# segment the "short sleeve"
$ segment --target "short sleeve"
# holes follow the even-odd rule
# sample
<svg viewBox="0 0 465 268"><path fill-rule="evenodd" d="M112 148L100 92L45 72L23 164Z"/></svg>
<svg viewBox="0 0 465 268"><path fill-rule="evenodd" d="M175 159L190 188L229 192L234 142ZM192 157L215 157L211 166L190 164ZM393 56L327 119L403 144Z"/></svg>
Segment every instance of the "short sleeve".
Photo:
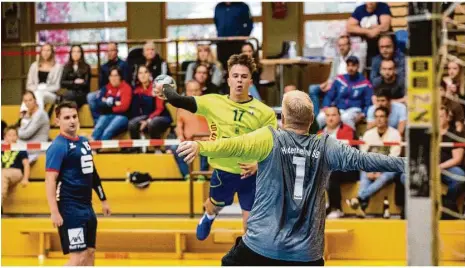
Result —
<svg viewBox="0 0 465 268"><path fill-rule="evenodd" d="M407 109L405 105L404 104L400 104L398 109L397 110L399 113L399 121L403 121L407 120Z"/></svg>
<svg viewBox="0 0 465 268"><path fill-rule="evenodd" d="M378 16L384 15L388 15L390 16L392 15L390 9L389 5L385 3L378 3L378 6L376 12Z"/></svg>
<svg viewBox="0 0 465 268"><path fill-rule="evenodd" d="M359 21L359 24L362 19L364 15L364 13L365 5L361 5L357 7L352 14L351 17Z"/></svg>
<svg viewBox="0 0 465 268"><path fill-rule="evenodd" d="M19 160L21 161L28 158L28 154L27 151L20 151L19 154Z"/></svg>
<svg viewBox="0 0 465 268"><path fill-rule="evenodd" d="M367 112L367 122L370 123L374 121L374 108L375 106L373 105L371 106L370 106Z"/></svg>
<svg viewBox="0 0 465 268"><path fill-rule="evenodd" d="M67 148L64 144L56 142L54 142L48 149L46 152L46 171L52 171L59 172L64 158L66 155Z"/></svg>
<svg viewBox="0 0 465 268"><path fill-rule="evenodd" d="M210 108L214 107L216 105L217 101L216 102L217 98L221 95L212 94L208 94L206 95L200 96L196 96L194 97L196 102L197 108L196 114L207 116L210 112Z"/></svg>

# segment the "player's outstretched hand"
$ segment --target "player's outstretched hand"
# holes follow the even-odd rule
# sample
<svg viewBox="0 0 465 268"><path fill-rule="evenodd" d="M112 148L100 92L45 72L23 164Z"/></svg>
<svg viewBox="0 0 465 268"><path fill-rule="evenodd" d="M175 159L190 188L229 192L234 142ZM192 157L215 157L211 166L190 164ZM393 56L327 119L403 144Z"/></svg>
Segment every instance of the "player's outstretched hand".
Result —
<svg viewBox="0 0 465 268"><path fill-rule="evenodd" d="M63 222L63 220L59 212L55 213L52 213L51 216L52 223L54 227L54 228L58 228L58 227L62 226Z"/></svg>
<svg viewBox="0 0 465 268"><path fill-rule="evenodd" d="M242 170L241 175L241 179L244 179L253 175L257 172L258 166L258 164L256 163L239 163L239 165Z"/></svg>
<svg viewBox="0 0 465 268"><path fill-rule="evenodd" d="M184 161L189 164L192 163L196 156L198 155L199 151L199 146L197 142L191 141L185 141L180 144L177 150L178 155L181 157L185 156Z"/></svg>
<svg viewBox="0 0 465 268"><path fill-rule="evenodd" d="M110 206L109 205L107 201L105 200L106 201L102 201L102 211L105 217L106 216L110 216L111 214Z"/></svg>

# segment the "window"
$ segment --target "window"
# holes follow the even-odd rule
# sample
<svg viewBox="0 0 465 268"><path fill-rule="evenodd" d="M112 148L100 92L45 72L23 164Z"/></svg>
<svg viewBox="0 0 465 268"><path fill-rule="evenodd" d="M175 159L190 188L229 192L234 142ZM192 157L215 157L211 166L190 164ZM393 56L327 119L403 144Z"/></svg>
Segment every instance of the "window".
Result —
<svg viewBox="0 0 465 268"><path fill-rule="evenodd" d="M165 12L166 37L176 39L205 38L217 37L216 27L213 22L214 12L217 2L166 2ZM246 2L248 5L253 17L254 25L251 36L257 38L261 44L263 39L262 6L262 2ZM196 56L196 44L188 42L179 42L179 61L182 62L188 60L195 60ZM176 50L174 42L167 45L168 62L176 62ZM212 45L212 50L216 50L216 46Z"/></svg>
<svg viewBox="0 0 465 268"><path fill-rule="evenodd" d="M335 42L340 35L344 33L347 19L359 4L355 2L304 2L303 26L302 28L304 32L302 33L304 46L303 47L303 56L320 56L333 57L335 54Z"/></svg>
<svg viewBox="0 0 465 268"><path fill-rule="evenodd" d="M127 40L127 16L126 3L122 2L41 2L35 4L35 26L37 42L62 43L77 43L111 41L123 41ZM96 45L84 45L86 61L90 64L95 66L97 63ZM68 55L69 47L57 47L57 61L62 64L68 61ZM119 45L119 57L126 58L128 51L127 45ZM104 52L101 56L102 63L106 61Z"/></svg>

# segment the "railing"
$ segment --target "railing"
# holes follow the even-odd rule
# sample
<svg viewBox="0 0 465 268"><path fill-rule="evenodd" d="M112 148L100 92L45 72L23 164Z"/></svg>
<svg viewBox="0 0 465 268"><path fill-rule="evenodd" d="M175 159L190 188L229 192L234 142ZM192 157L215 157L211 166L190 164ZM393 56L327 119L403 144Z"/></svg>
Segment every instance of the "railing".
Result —
<svg viewBox="0 0 465 268"><path fill-rule="evenodd" d="M236 41L250 41L255 42L258 50L262 49L257 38L253 37L241 36L243 37L227 37L205 38L179 39L172 39L168 38L160 39L146 39L128 40L121 42L114 42L110 41L100 42L66 43L50 43L55 47L69 47L73 45L80 45L84 46L89 45L97 46L97 49L89 50L84 51L88 53L97 53L97 73L99 73L102 64L101 53L105 51L101 46L110 43L133 45L141 45L149 41L151 41L156 44L165 44L175 43L176 59L176 81L179 85L180 74L179 53L179 44L187 42L195 43L208 41L214 43L218 43ZM2 44L2 57L7 56L21 56L20 67L20 76L4 77L2 73L1 80L22 80L22 89L25 89L26 69L24 58L26 56L30 56L38 54L38 52L25 51L28 48L36 48L42 44L29 42L22 43ZM7 52L3 51L10 48L19 48L20 51Z"/></svg>

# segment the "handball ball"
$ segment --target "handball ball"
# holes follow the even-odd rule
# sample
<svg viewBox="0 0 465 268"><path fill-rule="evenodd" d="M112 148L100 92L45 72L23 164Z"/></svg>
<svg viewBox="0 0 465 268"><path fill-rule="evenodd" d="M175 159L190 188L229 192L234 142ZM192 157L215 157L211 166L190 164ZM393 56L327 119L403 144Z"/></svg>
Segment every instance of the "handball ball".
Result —
<svg viewBox="0 0 465 268"><path fill-rule="evenodd" d="M155 80L154 86L158 85L159 84L165 85L166 84L170 85L175 91L177 88L176 82L175 81L172 77L168 75L163 74L156 77Z"/></svg>
<svg viewBox="0 0 465 268"><path fill-rule="evenodd" d="M175 91L177 90L177 86L175 80L170 76L163 74L156 77L153 84L153 95L165 100L166 100L166 98L162 92L163 88L162 90L163 85L170 85ZM159 86L157 85L161 85L161 87Z"/></svg>

